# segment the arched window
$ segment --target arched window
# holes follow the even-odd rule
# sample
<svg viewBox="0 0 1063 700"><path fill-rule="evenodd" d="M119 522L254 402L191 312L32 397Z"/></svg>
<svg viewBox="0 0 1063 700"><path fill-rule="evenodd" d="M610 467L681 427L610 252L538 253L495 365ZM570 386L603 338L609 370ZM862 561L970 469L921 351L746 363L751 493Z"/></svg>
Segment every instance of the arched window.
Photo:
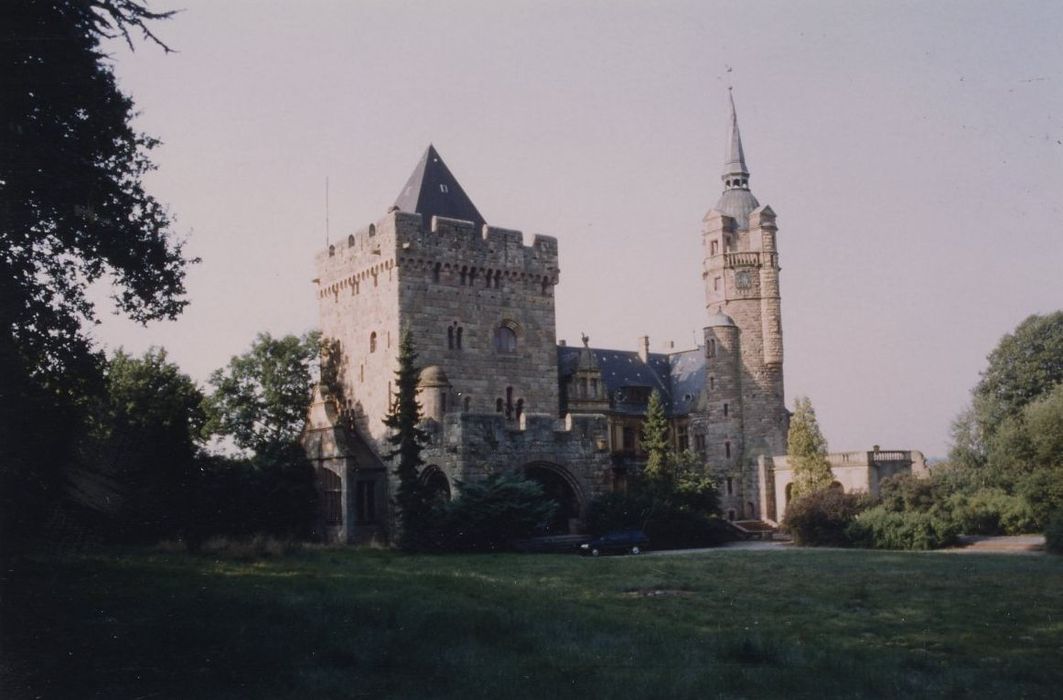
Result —
<svg viewBox="0 0 1063 700"><path fill-rule="evenodd" d="M496 271L494 275L494 288L498 289L501 288L501 271Z"/></svg>
<svg viewBox="0 0 1063 700"><path fill-rule="evenodd" d="M335 253L335 247L334 245L330 245L328 249L328 253L329 257L333 257Z"/></svg>
<svg viewBox="0 0 1063 700"><path fill-rule="evenodd" d="M377 345L377 334L375 331L370 334L369 343L369 353L375 353Z"/></svg>
<svg viewBox="0 0 1063 700"><path fill-rule="evenodd" d="M517 335L515 330L511 326L503 324L496 329L495 336L495 348L497 352L504 353L515 353L517 350Z"/></svg>
<svg viewBox="0 0 1063 700"><path fill-rule="evenodd" d="M347 240L348 242L348 247L353 247L355 243L355 238L353 234L349 235Z"/></svg>
<svg viewBox="0 0 1063 700"><path fill-rule="evenodd" d="M370 224L368 228L368 234L370 237L375 236L376 232L376 229L374 224Z"/></svg>

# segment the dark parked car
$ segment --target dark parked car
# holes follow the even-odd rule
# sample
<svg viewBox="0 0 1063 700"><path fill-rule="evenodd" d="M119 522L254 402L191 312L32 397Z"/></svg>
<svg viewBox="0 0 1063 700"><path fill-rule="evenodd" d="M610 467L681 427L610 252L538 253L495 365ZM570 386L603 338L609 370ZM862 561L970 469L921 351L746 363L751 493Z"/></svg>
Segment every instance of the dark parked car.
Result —
<svg viewBox="0 0 1063 700"><path fill-rule="evenodd" d="M587 543L581 545L580 552L585 555L598 556L603 553L613 552L618 553L629 552L636 555L649 546L649 538L640 530L627 530L610 532L596 538Z"/></svg>

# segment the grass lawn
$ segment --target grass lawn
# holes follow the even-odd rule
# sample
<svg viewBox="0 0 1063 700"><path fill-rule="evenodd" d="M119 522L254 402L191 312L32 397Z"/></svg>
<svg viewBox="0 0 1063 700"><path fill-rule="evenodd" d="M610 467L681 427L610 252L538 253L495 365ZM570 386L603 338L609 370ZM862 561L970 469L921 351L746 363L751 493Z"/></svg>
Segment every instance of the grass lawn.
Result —
<svg viewBox="0 0 1063 700"><path fill-rule="evenodd" d="M72 698L545 697L746 697L901 696L1059 697L1063 690L1063 557L797 550L783 551L720 551L676 556L588 558L554 555L414 556L375 551L313 550L278 559L247 561L125 550L37 559L4 573L0 694L5 698L40 697Z"/></svg>

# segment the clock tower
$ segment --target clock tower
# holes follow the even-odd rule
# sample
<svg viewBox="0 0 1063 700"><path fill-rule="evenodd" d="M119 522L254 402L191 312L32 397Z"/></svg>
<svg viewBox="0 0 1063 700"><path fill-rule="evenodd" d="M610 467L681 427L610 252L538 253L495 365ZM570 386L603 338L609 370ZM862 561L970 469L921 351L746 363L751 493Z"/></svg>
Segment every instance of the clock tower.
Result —
<svg viewBox="0 0 1063 700"><path fill-rule="evenodd" d="M783 391L783 356L776 216L770 206L760 204L749 188L750 173L746 163L732 94L730 101L730 130L722 176L724 189L715 206L705 215L703 229L704 261L703 265L708 321L705 331L706 373L705 413L697 418L703 424L693 429L704 433L706 461L720 481L724 511L734 510L742 517L763 517L756 465L758 457L785 454L788 420Z"/></svg>

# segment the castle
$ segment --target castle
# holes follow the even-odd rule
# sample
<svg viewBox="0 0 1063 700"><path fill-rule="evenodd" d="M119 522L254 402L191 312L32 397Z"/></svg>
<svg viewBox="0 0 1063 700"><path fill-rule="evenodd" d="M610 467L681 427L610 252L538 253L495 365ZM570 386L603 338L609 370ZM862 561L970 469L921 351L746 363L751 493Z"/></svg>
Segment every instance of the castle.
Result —
<svg viewBox="0 0 1063 700"><path fill-rule="evenodd" d="M640 429L652 391L662 396L670 424L670 437L676 450L691 450L719 485L722 510L730 520L781 520L793 478L785 458L788 420L783 388L783 346L776 213L753 196L732 98L730 131L722 177L724 190L704 218L702 232L707 317L702 345L690 350L653 354L644 336L635 351L592 348L584 335L582 346L569 346L556 339L554 288L560 281L557 238L536 234L527 245L521 231L494 227L486 222L433 146L429 146L389 212L381 219L318 253L316 281L322 336L331 342L334 391L316 390L303 443L317 471L322 500L322 530L330 540L361 543L387 541L393 476L380 457L393 387L400 333L409 328L420 358L420 400L430 441L423 454L422 480L446 499L457 485L497 472L519 471L536 480L560 504L553 531L578 531L594 497L626 487L628 477L641 468ZM877 450L831 455L838 488L876 492L880 478L922 465L919 452Z"/></svg>

